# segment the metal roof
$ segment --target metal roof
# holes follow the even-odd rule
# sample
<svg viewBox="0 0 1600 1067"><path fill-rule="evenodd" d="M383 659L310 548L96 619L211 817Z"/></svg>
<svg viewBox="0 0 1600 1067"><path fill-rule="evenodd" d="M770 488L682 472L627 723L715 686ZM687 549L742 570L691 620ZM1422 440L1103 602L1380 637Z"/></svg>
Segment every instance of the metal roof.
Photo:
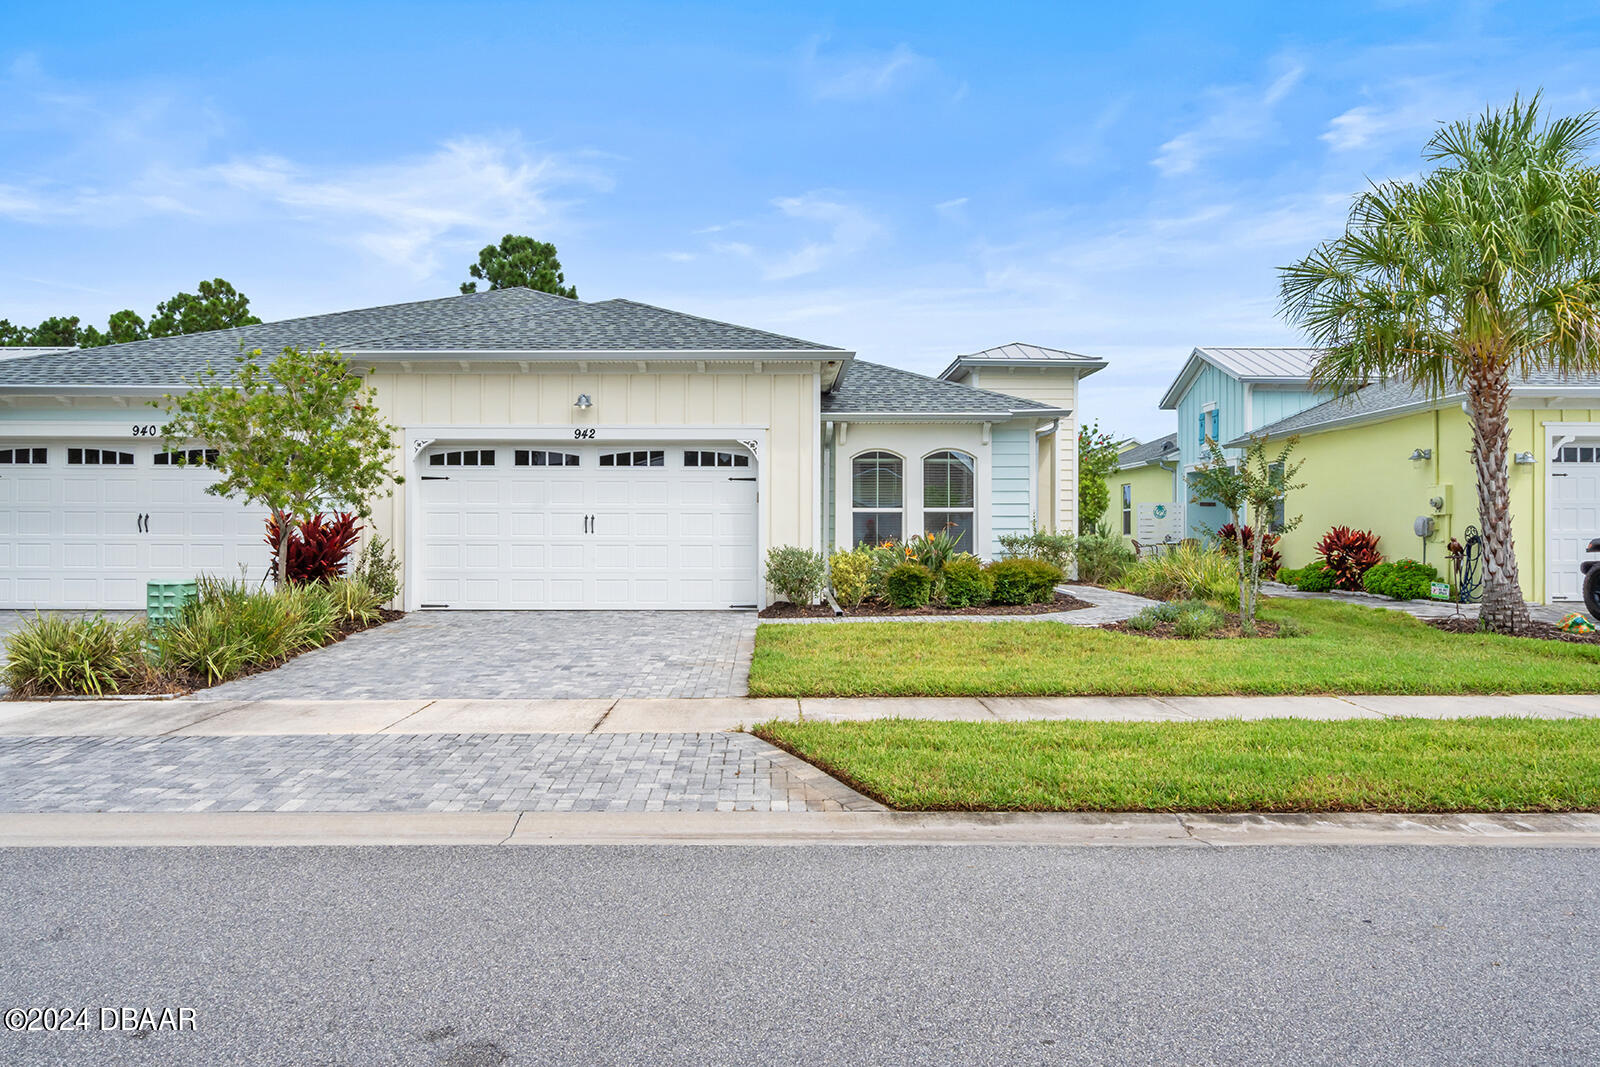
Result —
<svg viewBox="0 0 1600 1067"><path fill-rule="evenodd" d="M1205 364L1210 364L1242 382L1291 384L1309 382L1312 366L1323 350L1312 347L1196 347L1162 398L1159 407L1168 410L1175 409L1178 401Z"/></svg>
<svg viewBox="0 0 1600 1067"><path fill-rule="evenodd" d="M0 361L0 387L76 386L173 387L212 364L225 369L243 348L271 353L286 346L326 345L357 356L492 354L510 359L562 354L648 353L659 356L729 353L775 359L849 359L852 353L824 345L621 299L589 303L523 288L513 288L280 321L252 326L85 349L41 353Z"/></svg>
<svg viewBox="0 0 1600 1067"><path fill-rule="evenodd" d="M1369 384L1256 429L1252 435L1274 437L1332 429L1346 425L1383 420L1416 411L1427 410L1459 403L1464 397L1464 391L1453 385L1441 395L1430 396L1425 390L1397 380ZM1586 401L1576 406L1588 406L1588 400L1600 393L1600 374L1563 376L1553 371L1542 370L1531 373L1512 386L1512 396L1560 396L1565 390L1582 391ZM1227 442L1228 446L1248 444L1250 433Z"/></svg>
<svg viewBox="0 0 1600 1067"><path fill-rule="evenodd" d="M846 364L834 389L823 394L821 409L824 416L849 417L940 416L996 422L1032 414L1048 417L1066 412L1034 401L957 384L893 367L857 359Z"/></svg>
<svg viewBox="0 0 1600 1067"><path fill-rule="evenodd" d="M956 356L949 366L940 374L940 378L949 380L960 368L974 366L1073 366L1081 368L1083 375L1091 374L1107 365L1105 360L1064 350L1018 342L1014 342L973 353Z"/></svg>
<svg viewBox="0 0 1600 1067"><path fill-rule="evenodd" d="M1176 458L1180 451L1176 433L1172 433L1145 443L1136 445L1118 454L1117 470L1126 470L1157 463L1168 458Z"/></svg>

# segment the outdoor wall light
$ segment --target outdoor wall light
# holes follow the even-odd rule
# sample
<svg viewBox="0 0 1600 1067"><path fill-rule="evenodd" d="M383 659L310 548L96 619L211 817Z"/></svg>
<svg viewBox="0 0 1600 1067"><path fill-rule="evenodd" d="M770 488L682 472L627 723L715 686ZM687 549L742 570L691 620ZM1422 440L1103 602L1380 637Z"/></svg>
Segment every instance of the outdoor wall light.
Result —
<svg viewBox="0 0 1600 1067"><path fill-rule="evenodd" d="M593 405L592 400L588 394L580 394L575 401L575 408L582 410L590 409Z"/></svg>
<svg viewBox="0 0 1600 1067"><path fill-rule="evenodd" d="M1417 448L1411 453L1409 459L1415 461L1431 460L1433 453L1432 448Z"/></svg>
<svg viewBox="0 0 1600 1067"><path fill-rule="evenodd" d="M1514 463L1518 465L1532 465L1536 463L1536 458L1533 452L1529 451L1514 453Z"/></svg>

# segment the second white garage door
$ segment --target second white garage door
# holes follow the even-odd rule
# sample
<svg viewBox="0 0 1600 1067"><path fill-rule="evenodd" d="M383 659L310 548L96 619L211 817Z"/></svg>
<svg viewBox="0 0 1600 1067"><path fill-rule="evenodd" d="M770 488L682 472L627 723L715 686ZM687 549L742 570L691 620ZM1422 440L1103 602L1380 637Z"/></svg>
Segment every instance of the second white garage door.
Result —
<svg viewBox="0 0 1600 1067"><path fill-rule="evenodd" d="M462 609L709 609L753 606L757 599L757 491L753 458L737 446L674 444L617 446L435 446L424 456L418 494L421 521L420 586L422 607Z"/></svg>
<svg viewBox="0 0 1600 1067"><path fill-rule="evenodd" d="M204 489L216 480L200 449L187 450L195 465L175 465L172 454L142 443L46 440L0 440L0 608L32 610L38 608L137 609L145 607L147 581L188 581L202 575L263 581L269 560L263 510L207 494Z"/></svg>

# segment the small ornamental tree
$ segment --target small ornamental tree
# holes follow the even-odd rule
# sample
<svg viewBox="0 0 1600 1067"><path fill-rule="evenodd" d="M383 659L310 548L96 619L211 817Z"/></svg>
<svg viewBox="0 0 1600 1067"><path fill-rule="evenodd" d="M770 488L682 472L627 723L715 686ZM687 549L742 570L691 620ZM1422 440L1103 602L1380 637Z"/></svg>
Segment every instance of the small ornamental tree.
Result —
<svg viewBox="0 0 1600 1067"><path fill-rule="evenodd" d="M1117 441L1108 433L1101 431L1098 422L1079 428L1078 445L1079 485L1078 490L1078 533L1093 534L1109 507L1111 495L1106 481L1115 470L1119 451Z"/></svg>
<svg viewBox="0 0 1600 1067"><path fill-rule="evenodd" d="M372 499L392 495L394 484L404 481L390 469L397 428L382 419L373 393L338 351L288 347L266 364L259 349L238 355L231 376L210 368L198 375L187 392L151 404L166 408L171 417L163 432L169 450L200 442L217 451L211 465L219 476L206 492L263 506L271 510L279 540L279 560L288 560L290 536L300 521L327 511L350 511L369 519ZM288 581L287 567L278 573L278 584Z"/></svg>
<svg viewBox="0 0 1600 1067"><path fill-rule="evenodd" d="M1235 463L1229 459L1216 441L1207 437L1209 457L1196 472L1192 483L1195 500L1215 499L1229 510L1235 528L1246 526L1266 533L1288 492L1303 487L1303 483L1291 483L1302 463L1288 461L1299 439L1290 437L1275 456L1268 456L1265 437L1253 437L1242 458ZM1241 627L1248 632L1253 629L1261 581L1262 554L1266 536L1255 536L1248 550L1234 553L1239 575ZM1273 533L1281 534L1293 529L1301 521L1298 516L1281 522Z"/></svg>

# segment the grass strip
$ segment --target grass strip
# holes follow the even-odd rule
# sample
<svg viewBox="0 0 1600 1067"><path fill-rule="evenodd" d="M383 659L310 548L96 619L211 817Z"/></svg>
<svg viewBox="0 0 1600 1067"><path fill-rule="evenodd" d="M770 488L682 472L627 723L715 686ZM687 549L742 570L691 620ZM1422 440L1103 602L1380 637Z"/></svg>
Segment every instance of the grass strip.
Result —
<svg viewBox="0 0 1600 1067"><path fill-rule="evenodd" d="M1189 723L1022 722L998 723L889 719L835 723L773 721L756 726L754 734L805 759L887 805L902 810L1001 811L1302 812L1552 812L1600 810L1600 720L1472 719L1455 720L1220 720Z"/></svg>
<svg viewBox="0 0 1600 1067"><path fill-rule="evenodd" d="M1304 634L1287 638L1170 640L1050 622L888 622L833 624L765 624L758 629L750 681L751 696L1104 695L1600 693L1600 645L1441 631L1401 612L1326 601L1273 600L1262 617L1297 622Z"/></svg>

